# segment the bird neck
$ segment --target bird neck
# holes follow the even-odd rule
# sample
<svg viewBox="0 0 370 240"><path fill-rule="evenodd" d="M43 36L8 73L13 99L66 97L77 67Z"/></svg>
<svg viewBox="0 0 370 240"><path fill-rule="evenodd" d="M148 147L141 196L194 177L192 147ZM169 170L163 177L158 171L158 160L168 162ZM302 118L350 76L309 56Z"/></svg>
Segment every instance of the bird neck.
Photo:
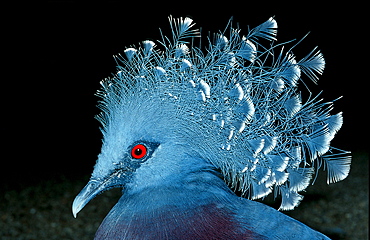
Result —
<svg viewBox="0 0 370 240"><path fill-rule="evenodd" d="M132 185L124 191L120 202L124 201L128 206L130 202L136 206L135 210L138 211L138 206L143 206L145 211L148 211L152 206L153 210L157 208L172 206L176 208L186 207L186 209L198 207L200 205L211 204L223 200L235 198L237 196L231 191L223 180L220 173L210 164L199 164L191 168L185 169L178 173L176 177L167 179L145 187L135 185L135 186Z"/></svg>
<svg viewBox="0 0 370 240"><path fill-rule="evenodd" d="M215 170L206 168L201 171L193 171L180 181L175 184L159 185L148 187L139 191L129 189L124 192L122 197L107 216L98 230L96 235L96 239L108 239L125 236L123 239L168 239L168 235L173 239L220 239L219 233L223 234L221 239L247 239L246 237L254 237L253 232L237 220L233 203L237 197L233 192L231 192Z"/></svg>
<svg viewBox="0 0 370 240"><path fill-rule="evenodd" d="M220 172L209 162L201 158L193 157L179 150L180 146L174 146L171 148L177 148L176 155L161 157L157 156L157 159L152 161L153 163L139 167L136 171L131 182L127 184L123 196L124 197L132 194L149 193L144 195L154 195L158 192L162 192L159 197L169 198L165 193L169 188L171 193L178 193L191 192L190 196L194 196L194 197L208 193L224 191L231 192L224 181Z"/></svg>

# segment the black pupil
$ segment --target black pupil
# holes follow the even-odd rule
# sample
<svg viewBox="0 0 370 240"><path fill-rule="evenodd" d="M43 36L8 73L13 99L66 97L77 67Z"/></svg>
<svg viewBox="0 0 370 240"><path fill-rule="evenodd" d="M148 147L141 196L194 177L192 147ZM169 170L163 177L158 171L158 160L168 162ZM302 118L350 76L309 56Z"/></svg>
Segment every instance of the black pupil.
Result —
<svg viewBox="0 0 370 240"><path fill-rule="evenodd" d="M137 155L141 155L142 153L142 149L138 148L136 150L135 148L134 154Z"/></svg>

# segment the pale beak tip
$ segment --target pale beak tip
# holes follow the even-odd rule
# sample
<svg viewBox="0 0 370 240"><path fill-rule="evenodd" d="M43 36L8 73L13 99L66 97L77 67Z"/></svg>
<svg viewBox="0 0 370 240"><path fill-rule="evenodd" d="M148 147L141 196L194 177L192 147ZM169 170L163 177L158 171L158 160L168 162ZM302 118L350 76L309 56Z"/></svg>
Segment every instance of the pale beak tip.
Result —
<svg viewBox="0 0 370 240"><path fill-rule="evenodd" d="M77 218L77 213L72 210L73 216L75 218Z"/></svg>
<svg viewBox="0 0 370 240"><path fill-rule="evenodd" d="M74 201L72 205L72 213L75 219L76 217L77 219L77 215L79 211L80 211L79 206L76 205L76 201Z"/></svg>

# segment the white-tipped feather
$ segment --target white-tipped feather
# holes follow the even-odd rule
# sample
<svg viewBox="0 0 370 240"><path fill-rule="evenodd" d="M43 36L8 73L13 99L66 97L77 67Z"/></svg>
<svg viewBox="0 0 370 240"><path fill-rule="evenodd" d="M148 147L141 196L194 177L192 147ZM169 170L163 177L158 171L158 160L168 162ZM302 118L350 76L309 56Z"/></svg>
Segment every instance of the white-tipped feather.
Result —
<svg viewBox="0 0 370 240"><path fill-rule="evenodd" d="M238 55L247 60L251 62L255 62L254 61L256 57L257 50L255 46L252 42L247 39L246 39L241 43L241 47L238 52Z"/></svg>
<svg viewBox="0 0 370 240"><path fill-rule="evenodd" d="M145 40L144 42L143 40L144 54L148 56L152 53L153 49L153 48L155 45L155 43L154 42L149 40Z"/></svg>
<svg viewBox="0 0 370 240"><path fill-rule="evenodd" d="M124 50L124 52L128 60L131 61L135 54L136 54L137 50L133 48L126 48L128 49Z"/></svg>

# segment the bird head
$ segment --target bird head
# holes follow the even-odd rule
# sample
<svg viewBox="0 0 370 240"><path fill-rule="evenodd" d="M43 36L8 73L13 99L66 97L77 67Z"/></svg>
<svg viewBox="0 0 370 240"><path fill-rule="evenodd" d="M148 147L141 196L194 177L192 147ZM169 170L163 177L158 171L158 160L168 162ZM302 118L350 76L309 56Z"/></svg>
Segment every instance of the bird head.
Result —
<svg viewBox="0 0 370 240"><path fill-rule="evenodd" d="M220 172L224 181L233 189L241 192L243 196L253 199L263 198L273 191L282 197L281 210L293 209L303 197L297 193L308 186L312 177L314 167L324 165L328 170L328 183L345 179L349 172L350 158L346 152L330 147L330 142L343 123L341 113L331 116L332 103L323 103L315 97L303 103L297 87L303 73L315 82L325 67L323 55L315 49L301 60L297 61L291 50L283 54L283 48L276 54L277 48L284 44L262 46L257 40L262 38L272 42L276 42L277 22L272 18L241 36L241 29L233 29L230 22L228 30L214 35L214 41L205 50L192 46L185 39L200 36L198 31L192 29L194 24L190 18L170 19L173 38L164 37L158 43L165 49L157 50L154 41L144 41L139 48L128 47L124 52L125 56L115 56L118 64L117 74L100 82L101 88L97 94L101 99L99 106L101 113L96 117L102 125L103 145L90 180L74 200L72 209L75 216L90 200L103 191L116 187L139 190L146 187L177 183L188 174L212 166ZM263 66L270 62L272 66Z"/></svg>
<svg viewBox="0 0 370 240"><path fill-rule="evenodd" d="M173 138L173 130L174 119L169 118L164 119L160 102L151 100L141 101L147 97L143 95L139 96L131 95L129 101L125 102L124 107L119 110L115 108L110 114L110 118L106 120L103 133L104 137L102 148L92 174L90 181L76 198L73 204L73 214L75 215L93 198L98 194L109 189L116 187L123 187L133 179L139 168L146 173L144 176L138 176L137 179L143 178L149 180L141 182L151 183L156 181L149 181L150 176L156 177L154 174L156 167L168 166L170 160L174 158L174 152L179 152L181 143L178 141L174 143L168 139ZM113 114L118 110L120 114Z"/></svg>
<svg viewBox="0 0 370 240"><path fill-rule="evenodd" d="M123 187L138 190L152 186L168 185L168 183L175 184L190 172L197 168L198 169L208 162L208 158L214 154L210 152L215 146L206 147L207 143L199 146L188 141L200 142L204 135L200 132L196 133L200 124L193 125L191 113L184 114L185 108L183 102L170 94L151 91L157 87L164 87L153 85L152 90L147 89L138 90L142 83L136 82L136 86L121 94L117 104L110 102L100 106L104 111L97 117L103 125L102 131L103 135L103 141L102 148L90 179L88 183L74 200L72 209L74 216L92 199L99 194L114 187ZM113 95L113 92L105 90L105 101L113 101L108 95ZM105 85L111 80L107 80L101 84Z"/></svg>

